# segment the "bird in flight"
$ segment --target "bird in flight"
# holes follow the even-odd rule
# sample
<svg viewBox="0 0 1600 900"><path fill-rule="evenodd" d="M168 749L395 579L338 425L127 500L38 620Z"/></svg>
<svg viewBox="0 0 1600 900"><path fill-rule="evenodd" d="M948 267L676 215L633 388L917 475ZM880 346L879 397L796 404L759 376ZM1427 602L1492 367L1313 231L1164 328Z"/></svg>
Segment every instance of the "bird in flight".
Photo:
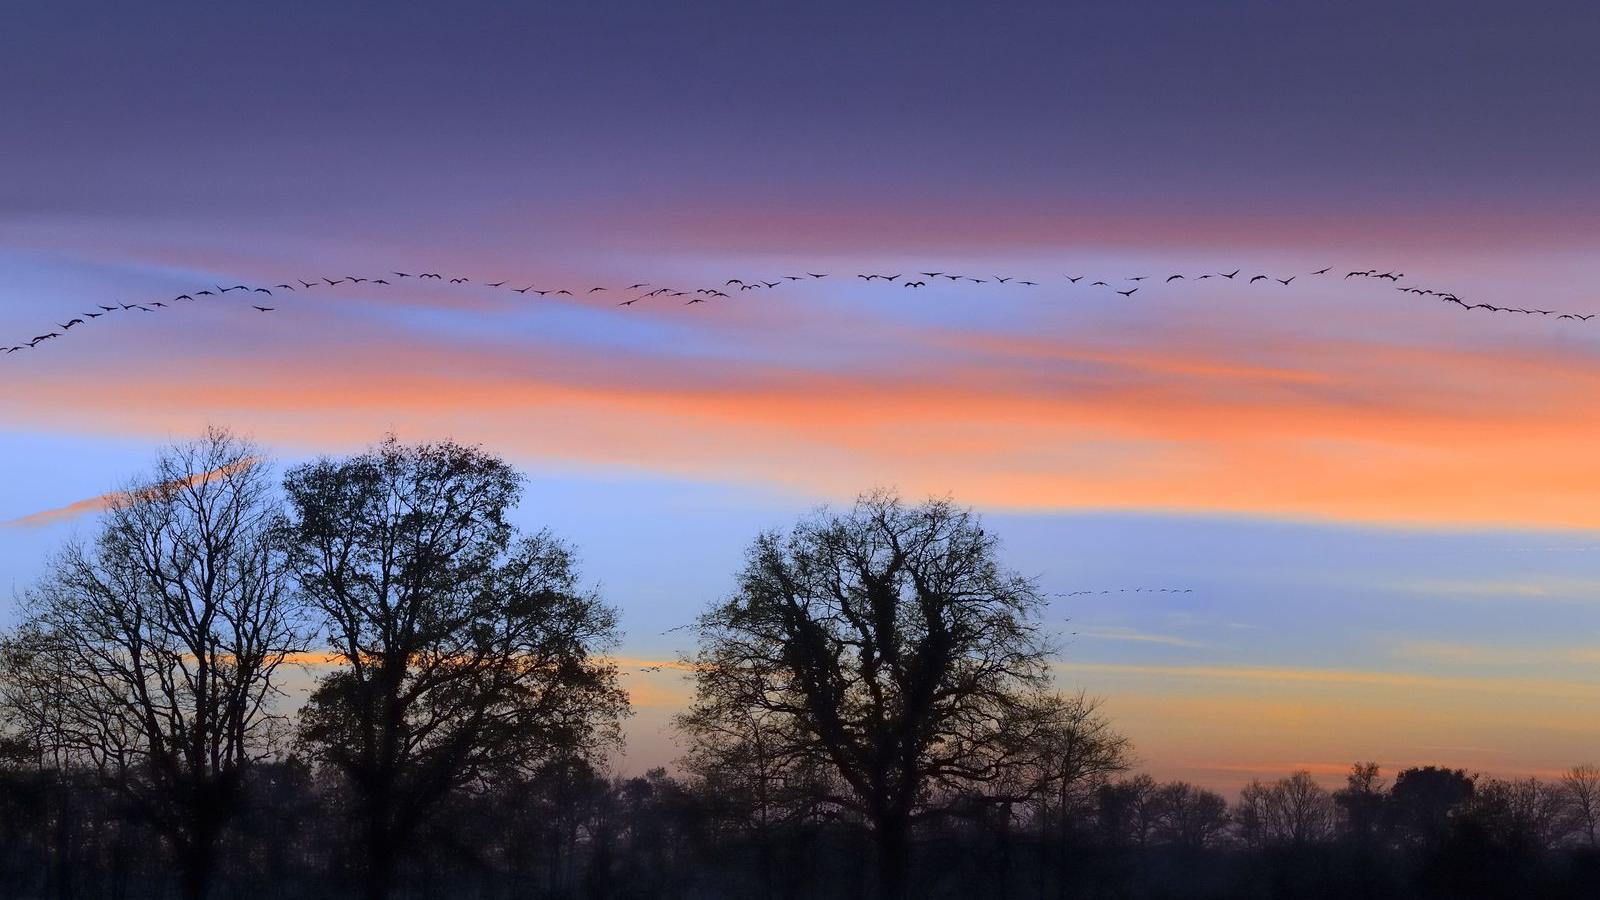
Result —
<svg viewBox="0 0 1600 900"><path fill-rule="evenodd" d="M1117 293L1126 297L1129 297L1139 289L1138 287L1125 291L1117 291Z"/></svg>
<svg viewBox="0 0 1600 900"><path fill-rule="evenodd" d="M259 311L263 312L267 312L274 311L276 308L253 305L253 308Z"/></svg>

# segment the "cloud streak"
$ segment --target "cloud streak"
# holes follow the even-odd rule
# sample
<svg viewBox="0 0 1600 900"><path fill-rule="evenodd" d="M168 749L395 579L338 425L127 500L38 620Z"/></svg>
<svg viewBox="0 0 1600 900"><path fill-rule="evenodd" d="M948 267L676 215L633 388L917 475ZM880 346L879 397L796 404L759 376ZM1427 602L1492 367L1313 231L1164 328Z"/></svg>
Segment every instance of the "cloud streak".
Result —
<svg viewBox="0 0 1600 900"><path fill-rule="evenodd" d="M77 501L61 506L35 512L1 522L0 528L19 528L24 529L48 527L85 516L98 514L105 511L118 503L130 500L133 495L128 491L116 491ZM212 470L182 481L168 483L165 487L179 487L187 484L202 483L258 463L258 459L248 458L241 463Z"/></svg>

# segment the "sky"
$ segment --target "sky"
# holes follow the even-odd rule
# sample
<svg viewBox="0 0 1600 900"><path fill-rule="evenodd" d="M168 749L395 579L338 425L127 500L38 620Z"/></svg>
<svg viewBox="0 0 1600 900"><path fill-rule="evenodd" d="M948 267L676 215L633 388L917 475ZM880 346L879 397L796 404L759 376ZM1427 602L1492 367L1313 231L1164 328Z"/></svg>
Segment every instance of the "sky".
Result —
<svg viewBox="0 0 1600 900"><path fill-rule="evenodd" d="M725 593L753 535L880 485L974 505L1002 537L1006 564L1040 579L1051 597L1061 687L1099 695L1150 771L1223 788L1302 766L1330 780L1356 758L1544 775L1600 755L1600 322L1471 312L1393 289L1410 283L1500 305L1596 313L1600 230L1600 10L1590 3L1444 3L798 4L161 4L22 3L8 5L0 59L0 334L27 338L84 311L229 284L437 270L474 279L275 293L264 315L233 295L146 314L116 312L32 350L0 356L0 625L54 546L93 527L95 499L145 469L159 445L221 423L257 438L281 465L366 446L384 434L477 442L515 462L530 478L519 521L578 543L588 576L621 611L624 658L660 661L686 649L674 628ZM681 672L629 673L636 704L624 771L671 760L670 714L686 695ZM690 306L661 297L619 308L625 284L701 286L808 272L830 275ZM854 274L953 271L986 279L908 290ZM1196 276L1235 270L1295 279L1289 286ZM1342 276L1368 267L1405 274L1397 283ZM571 287L572 298L509 292Z"/></svg>

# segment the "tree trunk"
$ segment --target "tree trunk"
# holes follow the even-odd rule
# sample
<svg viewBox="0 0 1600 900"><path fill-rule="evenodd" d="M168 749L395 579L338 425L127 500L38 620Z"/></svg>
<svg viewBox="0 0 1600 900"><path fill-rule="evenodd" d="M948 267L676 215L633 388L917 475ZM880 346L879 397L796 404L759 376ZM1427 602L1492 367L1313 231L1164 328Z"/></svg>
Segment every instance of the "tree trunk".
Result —
<svg viewBox="0 0 1600 900"><path fill-rule="evenodd" d="M181 893L183 900L204 900L207 895L215 864L215 840L207 836L197 836L181 853L180 865Z"/></svg>
<svg viewBox="0 0 1600 900"><path fill-rule="evenodd" d="M877 821L874 831L878 853L878 895L881 900L905 900L910 895L908 882L910 857L909 834L909 822L899 816Z"/></svg>
<svg viewBox="0 0 1600 900"><path fill-rule="evenodd" d="M366 845L365 894L366 900L388 900L392 889L396 855L386 817L380 814L373 814L367 825Z"/></svg>
<svg viewBox="0 0 1600 900"><path fill-rule="evenodd" d="M71 788L58 777L55 783L55 798L57 802L57 812L51 847L51 870L54 876L54 893L58 900L70 900L74 895L72 876L73 872L72 855L72 838L74 823L71 817L76 814L72 805Z"/></svg>

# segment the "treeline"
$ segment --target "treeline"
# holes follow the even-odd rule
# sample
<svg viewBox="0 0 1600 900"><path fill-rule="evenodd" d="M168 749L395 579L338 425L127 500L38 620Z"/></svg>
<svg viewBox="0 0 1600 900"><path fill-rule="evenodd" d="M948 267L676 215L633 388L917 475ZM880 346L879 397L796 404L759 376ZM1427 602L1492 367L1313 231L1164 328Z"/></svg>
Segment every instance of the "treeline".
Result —
<svg viewBox="0 0 1600 900"><path fill-rule="evenodd" d="M1600 770L1579 766L1556 781L1504 781L1439 767L1404 769L1389 783L1375 764L1355 764L1343 788L1329 792L1305 773L1247 786L1234 802L1195 785L1131 774L1131 749L1090 698L1054 689L1037 585L999 564L996 540L970 512L943 500L912 506L881 492L754 539L729 595L694 622L693 701L677 719L684 755L674 770L621 779L605 771L629 705L609 653L617 642L616 615L580 578L573 549L548 533L522 533L508 522L522 483L509 464L473 446L384 442L364 453L298 465L276 479L256 448L221 429L163 453L152 472L115 495L92 537L65 545L20 600L19 623L0 639L0 896L17 898L339 896L786 898L861 897L1588 897L1600 889ZM309 661L321 675L298 703L284 693Z"/></svg>

